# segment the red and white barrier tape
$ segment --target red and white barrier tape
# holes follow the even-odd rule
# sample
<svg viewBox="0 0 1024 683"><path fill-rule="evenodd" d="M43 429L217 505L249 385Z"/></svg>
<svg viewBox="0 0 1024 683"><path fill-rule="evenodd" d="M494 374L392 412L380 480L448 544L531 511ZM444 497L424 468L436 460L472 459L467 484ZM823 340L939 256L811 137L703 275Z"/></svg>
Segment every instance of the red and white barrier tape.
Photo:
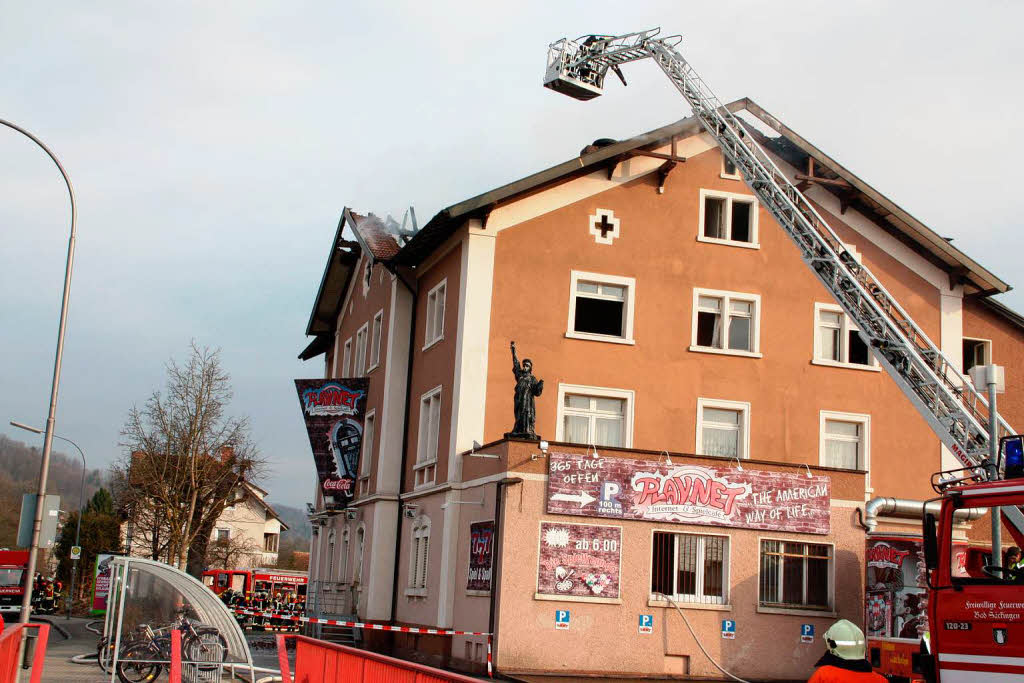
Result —
<svg viewBox="0 0 1024 683"><path fill-rule="evenodd" d="M493 678L492 659L492 636L488 634L487 639L487 672L489 678Z"/></svg>
<svg viewBox="0 0 1024 683"><path fill-rule="evenodd" d="M420 634L466 636L489 636L492 634L485 632L476 632L446 629L436 629L378 624L300 616L286 613L281 613L234 609L234 613L267 618L275 618L295 622L301 622L385 631Z"/></svg>

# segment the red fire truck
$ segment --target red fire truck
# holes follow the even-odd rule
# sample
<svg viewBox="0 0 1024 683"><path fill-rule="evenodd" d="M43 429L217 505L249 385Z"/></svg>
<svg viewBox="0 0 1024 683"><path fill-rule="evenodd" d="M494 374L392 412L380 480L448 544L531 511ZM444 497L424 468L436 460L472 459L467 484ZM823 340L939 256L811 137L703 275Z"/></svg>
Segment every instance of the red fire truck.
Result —
<svg viewBox="0 0 1024 683"><path fill-rule="evenodd" d="M246 596L250 596L257 593L265 593L270 596L281 595L293 595L304 601L309 574L303 572L270 568L253 568L255 569L209 570L202 572L202 582L218 595L229 589Z"/></svg>
<svg viewBox="0 0 1024 683"><path fill-rule="evenodd" d="M24 572L28 563L29 551L21 551L0 550L0 611L19 611L24 593L23 583L24 579Z"/></svg>

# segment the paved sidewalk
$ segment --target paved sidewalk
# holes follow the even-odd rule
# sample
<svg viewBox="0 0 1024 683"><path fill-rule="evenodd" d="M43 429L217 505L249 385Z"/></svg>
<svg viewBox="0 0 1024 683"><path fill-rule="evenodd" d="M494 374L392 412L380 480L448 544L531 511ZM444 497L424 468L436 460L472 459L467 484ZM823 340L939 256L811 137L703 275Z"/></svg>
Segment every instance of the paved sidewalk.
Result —
<svg viewBox="0 0 1024 683"><path fill-rule="evenodd" d="M46 622L53 624L51 628L42 678L44 682L63 683L99 683L110 680L109 676L105 676L95 662L85 665L71 663L70 658L78 654L95 653L98 636L84 628L94 619L76 618L67 621L64 617L45 617ZM28 671L22 670L21 681L28 681ZM58 629L63 629L71 638L65 638Z"/></svg>

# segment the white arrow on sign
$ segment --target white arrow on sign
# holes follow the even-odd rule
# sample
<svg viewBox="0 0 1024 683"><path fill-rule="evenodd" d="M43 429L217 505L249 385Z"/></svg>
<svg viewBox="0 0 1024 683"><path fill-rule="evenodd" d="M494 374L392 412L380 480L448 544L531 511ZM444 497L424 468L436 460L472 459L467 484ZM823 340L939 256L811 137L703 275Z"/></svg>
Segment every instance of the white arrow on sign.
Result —
<svg viewBox="0 0 1024 683"><path fill-rule="evenodd" d="M578 502L581 508L598 499L590 495L586 491L582 491L578 494L573 495L560 493L551 495L551 499L557 501Z"/></svg>

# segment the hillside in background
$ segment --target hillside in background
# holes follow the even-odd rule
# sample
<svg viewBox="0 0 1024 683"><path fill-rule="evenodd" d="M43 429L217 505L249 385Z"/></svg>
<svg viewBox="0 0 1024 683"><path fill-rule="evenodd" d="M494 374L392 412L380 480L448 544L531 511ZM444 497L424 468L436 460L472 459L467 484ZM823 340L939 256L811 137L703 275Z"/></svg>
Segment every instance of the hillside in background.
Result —
<svg viewBox="0 0 1024 683"><path fill-rule="evenodd" d="M22 497L23 493L35 493L37 489L42 449L0 435L0 547L15 547ZM61 509L70 511L77 509L82 482L82 464L76 452L74 457L56 451L52 451L48 479L48 493L61 495ZM93 469L86 472L84 500L88 501L102 484L103 476L101 470Z"/></svg>
<svg viewBox="0 0 1024 683"><path fill-rule="evenodd" d="M311 539L311 527L306 514L305 510L278 503L271 502L272 507L277 511L281 519L290 528L282 534L282 540L286 538L301 539L307 542Z"/></svg>

